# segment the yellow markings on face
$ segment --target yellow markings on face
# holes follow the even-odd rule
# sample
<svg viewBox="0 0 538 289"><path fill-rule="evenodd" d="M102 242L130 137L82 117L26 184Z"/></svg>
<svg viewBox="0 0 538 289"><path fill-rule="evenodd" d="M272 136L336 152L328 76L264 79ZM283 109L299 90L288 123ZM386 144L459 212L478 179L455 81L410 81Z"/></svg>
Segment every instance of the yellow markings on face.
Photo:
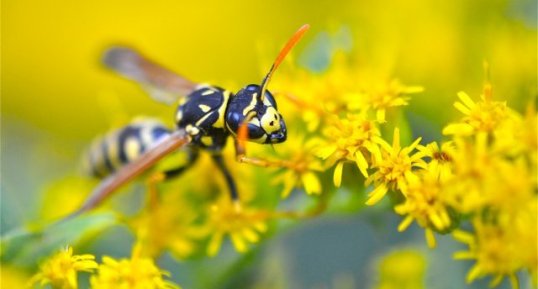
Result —
<svg viewBox="0 0 538 289"><path fill-rule="evenodd" d="M208 89L201 94L203 96L209 95L215 93L215 91L211 89Z"/></svg>
<svg viewBox="0 0 538 289"><path fill-rule="evenodd" d="M272 104L268 99L266 96L263 100L264 105L267 106L272 106Z"/></svg>
<svg viewBox="0 0 538 289"><path fill-rule="evenodd" d="M208 146L212 146L213 144L213 138L209 136L205 136L201 138L201 142L205 145Z"/></svg>
<svg viewBox="0 0 538 289"><path fill-rule="evenodd" d="M118 142L117 133L113 133L115 134L109 136L105 139L107 150L107 155L110 162L114 168L118 168L121 166L121 162L119 156L119 146Z"/></svg>
<svg viewBox="0 0 538 289"><path fill-rule="evenodd" d="M243 110L242 114L246 116L250 111L254 109L257 103L257 93L255 93L252 95L252 99L248 106Z"/></svg>
<svg viewBox="0 0 538 289"><path fill-rule="evenodd" d="M261 123L261 127L269 134L280 130L281 129L280 124L280 118L278 114L278 113L274 107L268 107L265 113L262 117L260 121Z"/></svg>
<svg viewBox="0 0 538 289"><path fill-rule="evenodd" d="M223 102L221 106L219 107L218 112L219 116L217 120L213 125L213 127L218 128L224 128L225 118L225 111L230 95L231 95L230 91L225 90L223 93Z"/></svg>
<svg viewBox="0 0 538 289"><path fill-rule="evenodd" d="M140 144L136 138L132 137L127 139L124 146L124 150L128 160L132 161L138 157L140 152Z"/></svg>
<svg viewBox="0 0 538 289"><path fill-rule="evenodd" d="M199 110L201 110L205 113L209 111L210 109L211 108L207 105L201 104L197 106L201 109Z"/></svg>
<svg viewBox="0 0 538 289"><path fill-rule="evenodd" d="M192 125L187 125L185 129L188 134L192 136L198 135L200 132L198 128Z"/></svg>
<svg viewBox="0 0 538 289"><path fill-rule="evenodd" d="M253 117L253 118L249 120L249 124L252 124L259 127L260 125L260 121L257 117Z"/></svg>

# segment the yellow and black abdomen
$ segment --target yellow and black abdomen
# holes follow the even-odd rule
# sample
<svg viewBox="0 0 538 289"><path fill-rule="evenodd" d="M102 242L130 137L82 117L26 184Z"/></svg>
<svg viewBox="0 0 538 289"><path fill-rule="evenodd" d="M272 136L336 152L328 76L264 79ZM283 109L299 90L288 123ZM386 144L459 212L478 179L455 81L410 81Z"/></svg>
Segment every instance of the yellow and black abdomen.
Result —
<svg viewBox="0 0 538 289"><path fill-rule="evenodd" d="M121 128L112 131L101 137L96 138L84 156L83 162L84 170L90 175L102 178L112 173L128 163L134 160L164 137L170 135L170 130L159 121L151 118L138 118L129 124Z"/></svg>

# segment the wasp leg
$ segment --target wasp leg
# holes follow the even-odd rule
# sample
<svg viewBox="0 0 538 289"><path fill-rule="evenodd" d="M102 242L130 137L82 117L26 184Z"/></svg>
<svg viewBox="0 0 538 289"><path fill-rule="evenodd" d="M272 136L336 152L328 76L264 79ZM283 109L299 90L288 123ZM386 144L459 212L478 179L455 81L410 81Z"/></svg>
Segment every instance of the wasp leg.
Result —
<svg viewBox="0 0 538 289"><path fill-rule="evenodd" d="M157 204L158 200L158 190L157 188L158 184L170 179L180 176L184 171L192 166L197 160L199 155L198 150L194 149L187 149L188 157L187 163L179 167L169 170L162 172L157 172L151 175L147 181L148 191L149 195L148 198L149 206L153 207Z"/></svg>
<svg viewBox="0 0 538 289"><path fill-rule="evenodd" d="M215 163L220 170L223 174L226 180L229 190L232 201L236 207L236 208L240 209L240 202L238 193L236 185L231 174L229 170L226 166L223 159L222 155L218 154L216 154L212 156L212 157Z"/></svg>
<svg viewBox="0 0 538 289"><path fill-rule="evenodd" d="M261 167L293 167L293 163L289 161L283 160L270 160L246 156L246 148L244 144L241 140L236 139L235 143L236 155L236 160L241 163L245 163Z"/></svg>

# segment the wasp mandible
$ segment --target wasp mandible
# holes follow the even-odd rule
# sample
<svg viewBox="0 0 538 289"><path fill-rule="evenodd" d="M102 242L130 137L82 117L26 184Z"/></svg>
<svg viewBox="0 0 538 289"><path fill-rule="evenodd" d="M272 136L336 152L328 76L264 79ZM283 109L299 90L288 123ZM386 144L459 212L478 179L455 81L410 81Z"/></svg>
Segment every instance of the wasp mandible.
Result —
<svg viewBox="0 0 538 289"><path fill-rule="evenodd" d="M178 102L175 118L176 129L171 130L158 122L145 120L134 122L109 134L100 140L95 141L87 156L87 163L92 174L103 179L80 208L69 216L74 216L94 208L121 186L144 172L166 155L180 148L184 148L189 153L188 164L154 175L155 181L162 181L179 175L195 162L201 149L211 151L214 162L225 177L232 201L239 205L239 197L235 183L223 160L221 153L229 136L233 137L234 141L237 161L260 166L269 166L271 162L263 159L246 156L245 142L249 141L264 144L274 144L284 142L287 136L286 125L282 116L278 111L276 100L267 88L273 74L288 53L310 27L307 23L298 29L282 49L260 85L254 84L247 85L235 94L217 86L195 83L155 63L134 50L124 47L115 47L108 50L103 59L105 65L120 74L143 85L154 99L165 103Z"/></svg>

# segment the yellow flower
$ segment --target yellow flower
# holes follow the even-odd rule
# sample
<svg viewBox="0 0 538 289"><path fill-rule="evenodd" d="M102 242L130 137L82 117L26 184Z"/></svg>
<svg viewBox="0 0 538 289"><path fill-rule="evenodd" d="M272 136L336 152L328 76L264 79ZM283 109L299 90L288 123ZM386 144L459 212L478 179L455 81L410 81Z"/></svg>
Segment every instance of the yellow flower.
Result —
<svg viewBox="0 0 538 289"><path fill-rule="evenodd" d="M99 265L97 274L90 278L91 287L97 289L115 289L119 288L132 289L179 289L179 286L169 281L163 279L163 276L169 276L169 273L159 269L151 258L145 258L140 256L140 247L138 243L133 249L133 253L131 259L124 259L116 260L108 256L103 257L103 263Z"/></svg>
<svg viewBox="0 0 538 289"><path fill-rule="evenodd" d="M538 255L536 244L536 237L538 233L537 212L537 199L535 199L519 209L515 215L502 213L495 216L493 221L485 220L481 217L477 217L473 222L474 232L473 234L462 231L456 231L452 234L457 240L468 245L468 251L462 251L455 253L454 258L459 259L473 259L477 261L467 274L467 282L489 275L493 276L490 286L496 286L502 281L503 277L509 277L513 288L518 288L518 281L516 275L517 271L528 271L533 278L534 286L536 286Z"/></svg>
<svg viewBox="0 0 538 289"><path fill-rule="evenodd" d="M447 125L443 130L443 134L448 135L470 135L479 132L490 132L496 129L508 116L508 110L505 102L492 101L491 96L491 89L489 85L485 85L484 92L481 96L481 101L477 102L473 101L465 92L459 92L458 96L461 102L457 101L453 104L456 108L465 115L459 122Z"/></svg>
<svg viewBox="0 0 538 289"><path fill-rule="evenodd" d="M392 252L383 257L379 265L379 284L373 288L382 289L418 289L425 288L424 284L426 267L426 260L424 256L418 252L413 250L402 250L398 251Z"/></svg>
<svg viewBox="0 0 538 289"><path fill-rule="evenodd" d="M492 150L491 146L488 142L488 136L484 133L480 133L470 140L459 138L455 139L455 152L453 159L453 177L447 182L443 189L443 200L461 213L468 213L479 212L483 209L491 207L496 208L514 209L528 201L534 194L536 183L535 168L529 165L524 157L514 158L505 156Z"/></svg>
<svg viewBox="0 0 538 289"><path fill-rule="evenodd" d="M281 195L284 198L288 196L294 188L303 187L305 192L310 195L313 194L320 194L322 190L321 183L316 173L324 170L319 160L312 152L317 144L317 140L313 140L305 142L301 136L297 135L288 140L283 148L279 147L279 158L285 160L280 162L281 164L280 169L281 171L279 175L274 178L274 183L284 183L284 188Z"/></svg>
<svg viewBox="0 0 538 289"><path fill-rule="evenodd" d="M83 255L73 255L73 251L71 247L67 247L67 248L57 253L40 266L40 271L30 279L30 284L34 284L38 282L42 286L49 284L54 288L63 289L74 289L78 288L77 277L77 272L81 271L86 272L91 272L97 267L97 263L93 260L96 258L92 255L87 254Z"/></svg>
<svg viewBox="0 0 538 289"><path fill-rule="evenodd" d="M312 72L294 67L287 72L288 77L279 77L274 79L272 84L275 88L280 87L284 89L276 93L289 101L279 103L279 108L283 114L291 117L290 120L296 115L301 116L306 123L308 131L313 131L318 128L325 115L337 114L346 110L349 92L356 90L356 70L351 68L345 55L338 55L327 70L320 74L312 73ZM281 73L287 73L283 69Z"/></svg>
<svg viewBox="0 0 538 289"><path fill-rule="evenodd" d="M229 235L236 250L240 252L245 252L248 248L247 242L256 243L260 241L260 233L267 232L267 226L265 222L271 217L271 213L266 211L241 207L229 201L228 195L217 202L210 207L208 225L208 229L210 230L211 236L207 250L207 255L214 256L219 252L224 236Z"/></svg>
<svg viewBox="0 0 538 289"><path fill-rule="evenodd" d="M404 95L422 92L424 88L417 86L404 86L397 78L392 80L378 81L363 81L363 86L358 93L350 93L348 97L350 101L347 107L351 110L368 110L372 109L375 113L377 121L382 123L386 121L385 118L387 109L393 107L404 106L408 104L409 97Z"/></svg>
<svg viewBox="0 0 538 289"><path fill-rule="evenodd" d="M374 205L382 199L389 189L393 190L404 189L409 178L413 177L413 168L418 167L425 168L425 163L421 158L425 155L421 152L412 153L422 138L419 138L409 146L402 148L400 145L400 138L399 129L395 127L392 147L382 139L380 143L383 149L380 157L374 159L372 167L375 171L367 180L367 184L374 183L375 189L369 194L369 198L366 203L368 205Z"/></svg>
<svg viewBox="0 0 538 289"><path fill-rule="evenodd" d="M419 225L427 230L426 236L429 247L435 247L435 241L433 233L428 231L446 232L452 226L452 220L450 214L450 210L443 201L440 195L442 192L442 184L436 171L427 169L415 174L409 174L407 180L407 185L402 188L402 192L406 199L394 208L397 213L401 215L407 215L398 227L398 231L403 231L415 220Z"/></svg>
<svg viewBox="0 0 538 289"><path fill-rule="evenodd" d="M372 158L377 159L381 159L381 152L379 147L384 141L380 138L380 134L379 130L374 122L366 119L363 115L350 114L344 119L333 117L324 131L325 141L319 147L316 154L323 159L328 160L328 165L332 166L336 162L333 180L336 187L340 186L341 182L343 165L345 161L350 161L355 162L362 174L366 177L368 177L367 169L369 168Z"/></svg>
<svg viewBox="0 0 538 289"><path fill-rule="evenodd" d="M176 192L171 192L168 194L162 194L162 199L152 206L148 207L138 216L129 222L129 224L135 233L140 244L142 256L155 257L159 256L163 250L169 250L174 257L181 259L188 257L196 251L197 247L197 241L206 236L196 225L195 220L197 216L189 204L185 204L186 198Z"/></svg>
<svg viewBox="0 0 538 289"><path fill-rule="evenodd" d="M525 154L529 161L536 165L538 146L538 116L533 103L527 107L525 115L523 116L514 111L510 111L510 117L497 128L494 132L494 151L505 154L511 157Z"/></svg>
<svg viewBox="0 0 538 289"><path fill-rule="evenodd" d="M425 146L419 145L418 144L417 148L424 156L430 159L427 165L427 170L431 171L443 181L449 179L452 175L452 161L455 150L453 142L444 142L440 148L437 142L433 142Z"/></svg>
<svg viewBox="0 0 538 289"><path fill-rule="evenodd" d="M349 56L339 53L333 60L331 65L327 70L320 74L313 73L295 68L288 72L289 77L281 77L273 82L273 87L282 87L286 90L277 94L287 99L299 112L289 112L285 102L281 107L287 116L302 115L309 131L316 130L326 115L336 115L346 112L361 112L368 113L371 109L375 113L377 121L384 122L387 109L394 107L407 105L409 99L407 95L423 91L423 87L415 86L404 86L398 79L389 79L369 70L359 69L357 64L350 63Z"/></svg>

